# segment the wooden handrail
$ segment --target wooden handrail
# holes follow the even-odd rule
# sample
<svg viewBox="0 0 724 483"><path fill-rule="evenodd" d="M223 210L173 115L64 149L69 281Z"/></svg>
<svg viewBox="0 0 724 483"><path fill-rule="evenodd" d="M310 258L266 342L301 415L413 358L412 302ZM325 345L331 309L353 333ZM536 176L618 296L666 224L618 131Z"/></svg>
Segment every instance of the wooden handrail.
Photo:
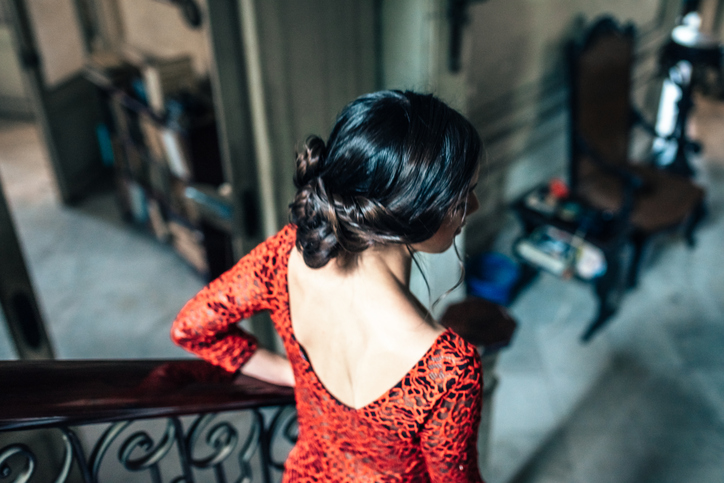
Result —
<svg viewBox="0 0 724 483"><path fill-rule="evenodd" d="M226 471L234 472L238 481L261 481L269 483L283 470L287 451L296 443L297 431L293 389L277 386L248 377L235 375L201 360L141 360L0 361L0 437L0 475L17 482L34 478L60 482L76 481L77 477L86 483L98 483L108 471L127 471L130 482L132 473L141 471L153 481L229 481ZM486 366L486 401L492 398L494 354L509 342L516 324L504 309L491 302L473 298L451 305L443 321L482 349ZM55 428L41 433L34 445L26 442L24 429ZM77 427L108 423L100 436ZM486 403L487 411L483 416L483 434L487 434L490 406ZM244 418L229 412L246 411ZM151 418L153 423L139 422Z"/></svg>
<svg viewBox="0 0 724 483"><path fill-rule="evenodd" d="M0 431L9 430L85 424L250 409L271 406L289 405L294 403L293 389L277 386L244 376L237 376L201 360L63 360L59 361L0 361Z"/></svg>

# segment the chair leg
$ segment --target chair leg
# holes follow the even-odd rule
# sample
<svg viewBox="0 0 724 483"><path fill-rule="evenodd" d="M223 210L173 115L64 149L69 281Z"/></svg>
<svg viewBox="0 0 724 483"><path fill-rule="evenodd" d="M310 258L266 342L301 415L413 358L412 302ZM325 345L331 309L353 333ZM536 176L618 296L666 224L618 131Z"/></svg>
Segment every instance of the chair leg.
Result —
<svg viewBox="0 0 724 483"><path fill-rule="evenodd" d="M586 330L582 336L582 342L588 342L597 331L606 324L610 317L614 315L618 309L623 292L622 267L622 246L611 252L606 255L607 263L607 268L606 273L599 278L595 283L595 292L599 300L599 304L598 313L596 317Z"/></svg>
<svg viewBox="0 0 724 483"><path fill-rule="evenodd" d="M695 243L694 232L698 225L701 221L706 215L707 211L706 206L703 199L696 207L689 218L685 226L685 233L684 233L687 244L690 247L694 247Z"/></svg>
<svg viewBox="0 0 724 483"><path fill-rule="evenodd" d="M581 339L584 342L589 342L595 333L602 327L603 327L610 317L615 313L615 309L611 308L604 303L605 298L602 300L600 300L599 312L595 320L591 323L582 336Z"/></svg>
<svg viewBox="0 0 724 483"><path fill-rule="evenodd" d="M628 269L626 285L628 289L636 286L638 282L643 254L648 239L647 235L640 233L635 233L631 238L633 249L631 261Z"/></svg>

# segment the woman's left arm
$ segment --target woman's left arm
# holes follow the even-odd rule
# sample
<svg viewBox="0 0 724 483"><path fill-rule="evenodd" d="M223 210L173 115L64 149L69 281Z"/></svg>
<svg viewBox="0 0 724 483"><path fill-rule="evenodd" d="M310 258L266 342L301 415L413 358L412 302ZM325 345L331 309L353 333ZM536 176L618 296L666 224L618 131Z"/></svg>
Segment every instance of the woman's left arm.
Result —
<svg viewBox="0 0 724 483"><path fill-rule="evenodd" d="M211 282L190 300L185 305L174 320L171 332L171 339L177 344L202 358L231 372L237 371L249 361L257 350L257 341L255 337L238 326L238 322L260 311L270 309L266 284L273 273L269 266L273 251L268 248L268 240L258 246L240 260L229 270ZM262 356L257 362L267 361L270 357Z"/></svg>
<svg viewBox="0 0 724 483"><path fill-rule="evenodd" d="M431 481L436 482L482 482L478 462L477 442L482 408L482 365L476 352L454 380L448 381L450 386L442 398L437 403L421 431L421 446Z"/></svg>

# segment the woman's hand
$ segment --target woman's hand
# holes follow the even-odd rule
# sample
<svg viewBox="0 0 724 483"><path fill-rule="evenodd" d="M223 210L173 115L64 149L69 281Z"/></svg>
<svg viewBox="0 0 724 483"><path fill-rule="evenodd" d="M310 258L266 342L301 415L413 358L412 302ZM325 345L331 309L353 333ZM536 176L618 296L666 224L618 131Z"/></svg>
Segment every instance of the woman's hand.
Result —
<svg viewBox="0 0 724 483"><path fill-rule="evenodd" d="M284 357L263 348L258 348L251 357L240 369L241 374L248 376L277 385L293 387L295 384L293 372L289 360Z"/></svg>

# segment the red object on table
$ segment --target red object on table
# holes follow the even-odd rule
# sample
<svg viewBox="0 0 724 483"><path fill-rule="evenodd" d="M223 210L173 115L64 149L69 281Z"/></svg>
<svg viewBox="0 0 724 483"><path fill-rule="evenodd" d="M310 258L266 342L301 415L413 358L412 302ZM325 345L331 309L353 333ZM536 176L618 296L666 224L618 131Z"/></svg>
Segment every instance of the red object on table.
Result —
<svg viewBox="0 0 724 483"><path fill-rule="evenodd" d="M564 181L559 178L552 178L549 183L549 193L557 199L563 199L568 197L570 192L569 188Z"/></svg>

